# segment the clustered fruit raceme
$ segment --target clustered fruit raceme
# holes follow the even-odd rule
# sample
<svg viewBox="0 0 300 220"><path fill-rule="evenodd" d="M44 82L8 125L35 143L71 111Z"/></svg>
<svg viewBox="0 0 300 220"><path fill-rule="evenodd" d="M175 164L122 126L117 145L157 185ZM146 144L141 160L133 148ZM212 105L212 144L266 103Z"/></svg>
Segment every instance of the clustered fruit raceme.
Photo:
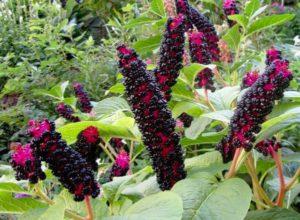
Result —
<svg viewBox="0 0 300 220"><path fill-rule="evenodd" d="M230 130L229 134L217 145L217 149L222 153L224 162L232 160L236 148L242 147L247 150L250 150L255 139L255 133L259 132L261 128L260 125L266 120L266 116L272 111L274 101L282 98L284 90L289 86L289 83L292 78L292 74L288 68L289 62L286 60L275 59L269 66L267 66L265 71L242 97L241 101L238 102L237 107L232 118L229 126Z"/></svg>
<svg viewBox="0 0 300 220"><path fill-rule="evenodd" d="M79 83L73 83L73 85L74 91L78 101L79 107L80 108L82 112L86 113L90 113L93 107L92 106L89 98L87 93L84 90L83 86Z"/></svg>
<svg viewBox="0 0 300 220"><path fill-rule="evenodd" d="M272 137L272 139L268 139L261 141L260 142L256 144L254 148L259 152L263 154L265 156L273 156L274 152L276 152L282 147L281 144L282 143L277 142L275 137Z"/></svg>
<svg viewBox="0 0 300 220"><path fill-rule="evenodd" d="M186 173L184 167L183 155L181 147L179 143L179 137L175 130L176 123L172 116L170 111L167 107L167 103L163 96L153 75L146 71L146 64L141 60L139 58L135 51L123 45L117 48L119 59L119 66L124 79L124 83L126 90L127 99L131 107L140 130L143 136L143 141L146 146L152 160L152 164L157 176L157 180L162 190L168 190L178 181L186 177Z"/></svg>
<svg viewBox="0 0 300 220"><path fill-rule="evenodd" d="M183 125L185 128L190 127L191 124L193 120L193 117L188 114L184 112L184 113L181 114L178 118L183 124Z"/></svg>
<svg viewBox="0 0 300 220"><path fill-rule="evenodd" d="M184 21L183 15L179 14L177 17L168 19L164 36L160 49L160 56L157 67L154 71L155 76L158 83L164 95L166 100L169 101L171 97L171 87L176 84L176 80L179 75L179 71L182 67L183 56L184 50L184 40L185 42L184 33L184 25L183 21Z"/></svg>
<svg viewBox="0 0 300 220"><path fill-rule="evenodd" d="M61 135L55 131L55 127L54 123L44 120L40 122L32 120L30 120L29 124L29 128L28 133L33 137L33 141L31 147L41 158L41 160L46 162L54 175L57 177L64 187L68 189L70 193L74 194L74 201L82 201L86 195L87 196L97 197L100 191L97 182L95 181L93 172L88 162L76 151L71 148L61 139Z"/></svg>
<svg viewBox="0 0 300 220"><path fill-rule="evenodd" d="M213 61L220 61L220 50L218 47L218 43L219 39L217 35L216 31L212 23L202 14L196 9L190 6L187 0L177 0L176 5L177 13L181 13L186 17L185 24L185 31L189 32L190 38L189 37L190 43L190 54L192 58L192 62L195 62L203 64L209 64ZM204 87L207 89L212 89L214 92L213 82L212 80L213 74L211 70L206 68L206 69L200 72L196 80L199 87ZM203 59L196 59L195 52L201 49L201 53L204 55ZM191 31L193 35L200 35L196 38L201 38L201 42L196 41L192 42L190 41L195 39L193 36L191 39ZM191 50L191 45L198 47ZM194 31L194 26L197 30L197 32Z"/></svg>
<svg viewBox="0 0 300 220"><path fill-rule="evenodd" d="M90 165L95 172L98 169L98 165L96 161L99 157L102 151L102 149L98 146L101 140L99 134L97 127L91 126L89 126L78 134L76 143L75 144L75 150L79 152L82 156Z"/></svg>
<svg viewBox="0 0 300 220"><path fill-rule="evenodd" d="M238 10L236 1L234 0L224 0L223 3L223 9L224 13L226 16L227 21L230 28L231 27L233 26L237 23L234 21L229 19L228 16L232 15L239 14L239 10Z"/></svg>
<svg viewBox="0 0 300 220"><path fill-rule="evenodd" d="M73 115L74 113L73 109L70 106L63 103L59 103L56 107L56 111L59 115L60 116L72 122L76 122L80 121L79 117Z"/></svg>
<svg viewBox="0 0 300 220"><path fill-rule="evenodd" d="M203 33L201 32L191 32L193 33L189 33L189 46L191 57L192 62L195 62L203 64L210 64L211 62L211 57L209 53L207 53L207 44L205 41L205 37ZM198 73L196 81L197 81L197 85L201 88L203 87L212 91L212 92L215 91L215 87L213 85L213 79L212 81L213 74L212 70L210 68L206 68L204 69Z"/></svg>
<svg viewBox="0 0 300 220"><path fill-rule="evenodd" d="M13 168L16 172L15 176L17 180L29 180L29 182L33 184L37 183L39 179L43 181L46 177L45 173L42 171L41 166L41 162L39 158L31 148L30 144L27 144L23 146L20 144L16 146L15 147L14 151L12 154L10 162Z"/></svg>
<svg viewBox="0 0 300 220"><path fill-rule="evenodd" d="M246 73L243 78L241 88L244 89L250 87L256 82L260 75L259 74L257 71L251 71L247 73Z"/></svg>

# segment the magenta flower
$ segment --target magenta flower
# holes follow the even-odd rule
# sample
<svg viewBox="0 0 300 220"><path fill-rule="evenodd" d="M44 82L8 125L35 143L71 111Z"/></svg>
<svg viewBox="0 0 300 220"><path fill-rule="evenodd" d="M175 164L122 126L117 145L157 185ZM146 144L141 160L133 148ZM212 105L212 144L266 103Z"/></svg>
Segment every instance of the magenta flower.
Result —
<svg viewBox="0 0 300 220"><path fill-rule="evenodd" d="M256 71L253 71L246 73L244 77L243 78L242 84L241 87L242 89L250 87L256 82L259 77L259 73Z"/></svg>
<svg viewBox="0 0 300 220"><path fill-rule="evenodd" d="M266 56L266 64L269 65L275 60L278 59L282 60L281 51L278 50L274 47L271 47L268 51L267 49Z"/></svg>
<svg viewBox="0 0 300 220"><path fill-rule="evenodd" d="M129 168L130 159L128 153L126 151L122 150L121 150L119 154L118 154L116 159L110 171L110 180L114 179L113 178L113 177L124 176L128 172Z"/></svg>
<svg viewBox="0 0 300 220"><path fill-rule="evenodd" d="M231 15L239 14L239 10L238 10L236 1L234 0L224 0L223 3L223 9L225 16L226 14L227 21L230 27L234 26L236 23L236 22L229 19L228 16Z"/></svg>

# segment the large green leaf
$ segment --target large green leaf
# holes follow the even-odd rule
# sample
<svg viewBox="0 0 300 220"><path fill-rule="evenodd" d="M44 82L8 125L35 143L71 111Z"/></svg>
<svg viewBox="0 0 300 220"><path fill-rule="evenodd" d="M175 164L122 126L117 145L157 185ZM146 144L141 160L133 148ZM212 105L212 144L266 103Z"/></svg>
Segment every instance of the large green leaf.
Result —
<svg viewBox="0 0 300 220"><path fill-rule="evenodd" d="M204 114L200 115L203 117L209 118L215 120L221 121L227 123L229 123L230 120L233 115L233 111L231 110L219 110L221 111L217 111Z"/></svg>
<svg viewBox="0 0 300 220"><path fill-rule="evenodd" d="M239 47L240 42L241 38L241 35L239 29L240 26L236 24L231 28L228 31L223 37L222 39L225 40L228 45L232 50L236 51Z"/></svg>
<svg viewBox="0 0 300 220"><path fill-rule="evenodd" d="M293 19L295 15L291 14L278 14L280 15L275 15L265 16L253 22L249 27L248 32L247 30L247 35L250 35L256 32L261 31L267 28L282 24Z"/></svg>
<svg viewBox="0 0 300 220"><path fill-rule="evenodd" d="M233 15L229 15L228 18L231 20L235 21L243 27L246 28L247 24L248 24L248 20L247 17L241 14L237 14Z"/></svg>
<svg viewBox="0 0 300 220"><path fill-rule="evenodd" d="M11 213L20 214L30 210L30 209L41 208L46 207L46 205L32 198L21 198L17 199L12 196L12 193L8 192L0 192L0 213Z"/></svg>
<svg viewBox="0 0 300 220"><path fill-rule="evenodd" d="M188 101L193 100L194 102L194 96L193 92L190 87L190 86L185 83L182 79L178 79L177 83L172 87L172 95L175 99L182 100L186 100Z"/></svg>
<svg viewBox="0 0 300 220"><path fill-rule="evenodd" d="M62 220L64 219L64 215L65 209L66 207L63 199L58 196L54 201L55 203L47 208L39 217L40 218L36 218L36 220L54 220L52 219L58 220Z"/></svg>
<svg viewBox="0 0 300 220"><path fill-rule="evenodd" d="M196 117L200 116L203 112L204 109L208 109L207 108L206 106L201 104L197 102L191 101L181 101L176 103L172 110L173 118L177 118L180 115L185 112L186 113L194 117Z"/></svg>
<svg viewBox="0 0 300 220"><path fill-rule="evenodd" d="M253 14L254 14L254 12L258 10L260 6L260 0L252 0L248 1L245 5L244 14L249 17Z"/></svg>
<svg viewBox="0 0 300 220"><path fill-rule="evenodd" d="M164 17L165 15L164 3L163 0L152 0L151 5L151 11L157 15L161 17Z"/></svg>
<svg viewBox="0 0 300 220"><path fill-rule="evenodd" d="M235 178L229 179L219 184L213 184L213 182L208 182L212 179L202 180L205 179L201 176L198 178L193 178L182 180L175 185L173 191L179 194L183 201L184 212L183 219L195 220L193 219L202 220L222 220L226 219L235 220L242 220L246 215L250 205L252 193L250 188L243 180Z"/></svg>
<svg viewBox="0 0 300 220"><path fill-rule="evenodd" d="M129 21L128 22L125 26L126 28L130 28L142 25L148 24L153 22L154 20L151 18L144 16L140 16L140 17L133 19Z"/></svg>
<svg viewBox="0 0 300 220"><path fill-rule="evenodd" d="M135 43L134 44L133 46L135 50L139 53L144 53L151 52L155 49L159 47L161 40L162 36L160 35L155 35L157 36L148 37L150 38L140 40Z"/></svg>
<svg viewBox="0 0 300 220"><path fill-rule="evenodd" d="M258 210L249 212L246 217L245 220L299 220L300 218L300 214L294 211L282 208L280 208L276 207L271 209L265 210Z"/></svg>
<svg viewBox="0 0 300 220"><path fill-rule="evenodd" d="M203 144L215 144L219 142L226 134L225 132L211 132L209 133L202 133L200 136L193 140L185 137L182 138L181 141L182 146L187 147L187 146Z"/></svg>
<svg viewBox="0 0 300 220"><path fill-rule="evenodd" d="M136 203L132 205L129 209L125 211L124 215L125 219L136 220L181 220L183 211L182 201L180 197L176 193L172 192L165 192L161 192L144 198L140 200Z"/></svg>
<svg viewBox="0 0 300 220"><path fill-rule="evenodd" d="M97 116L102 115L111 115L119 111L130 111L130 108L125 99L118 97L111 97L102 100L96 103L94 107L94 110Z"/></svg>
<svg viewBox="0 0 300 220"><path fill-rule="evenodd" d="M264 123L262 125L262 129L260 133L258 134L256 142L257 143L262 140L268 138L272 136L283 129L288 127L294 124L300 123L300 107L296 107L287 111L283 114L277 117L272 118Z"/></svg>
<svg viewBox="0 0 300 220"><path fill-rule="evenodd" d="M29 194L31 193L27 191L23 189L23 188L16 184L11 182L0 182L0 192L8 192L21 193L25 193Z"/></svg>
<svg viewBox="0 0 300 220"><path fill-rule="evenodd" d="M197 76L199 72L208 67L212 68L214 68L209 66L197 63L191 63L193 64L183 67L182 71L181 69L182 74L180 76L186 83L188 85L192 88L194 88L195 81L196 77Z"/></svg>
<svg viewBox="0 0 300 220"><path fill-rule="evenodd" d="M212 164L221 163L222 163L222 157L219 151L213 151L195 157L189 158L185 160L185 168L188 170L194 168L201 168L206 167Z"/></svg>
<svg viewBox="0 0 300 220"><path fill-rule="evenodd" d="M85 121L83 122L71 123L61 127L57 130L61 134L63 139L69 144L75 143L77 139L77 135L83 130L89 126L93 126L97 127L102 138L107 139L108 139L112 137L116 137L135 140L136 138L128 128L115 125L107 124L102 123L98 121Z"/></svg>
<svg viewBox="0 0 300 220"><path fill-rule="evenodd" d="M196 139L205 129L210 123L213 120L207 117L203 117L201 116L193 120L190 126L190 127L185 130L185 136L190 139Z"/></svg>

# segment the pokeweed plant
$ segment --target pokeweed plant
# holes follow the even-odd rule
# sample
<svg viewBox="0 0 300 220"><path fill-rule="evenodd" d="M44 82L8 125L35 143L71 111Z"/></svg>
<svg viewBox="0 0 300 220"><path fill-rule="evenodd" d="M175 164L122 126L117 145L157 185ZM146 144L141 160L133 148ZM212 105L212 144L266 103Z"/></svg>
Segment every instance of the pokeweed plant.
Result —
<svg viewBox="0 0 300 220"><path fill-rule="evenodd" d="M121 73L118 77L119 82L108 90L108 94L119 94L99 101L91 97L82 86L75 83L75 96L67 97L68 82L61 83L42 93L51 98L56 107L58 117L53 124L47 120L34 120L29 123L29 132L33 138L30 144L16 143L12 149L11 163L17 178L24 181L13 183L9 170L4 179L12 181L0 182L0 198L6 199L6 206L0 206L0 212L21 214L20 218L40 219L63 218L80 219L210 219L254 219L273 216L283 219L299 218L297 206L297 189L299 185L299 153L283 135L285 131L291 131L300 120L299 92L288 89L291 83L298 83L298 77L290 68L295 60L286 60L286 52L277 45L263 45L264 51L253 50L257 34L264 30L291 20L294 16L290 14L267 15L267 8L257 0L252 0L236 9L235 1L223 1L224 9L227 19L223 28L219 28L194 5L185 0L169 1L153 0L141 15L130 19L124 27L130 32L140 28L141 24L153 29L153 35L143 39L125 39L127 45L117 45L117 60ZM123 10L134 10L134 6L130 5ZM86 203L77 202L84 199ZM28 179L31 185L26 185ZM16 204L22 208L16 209Z"/></svg>

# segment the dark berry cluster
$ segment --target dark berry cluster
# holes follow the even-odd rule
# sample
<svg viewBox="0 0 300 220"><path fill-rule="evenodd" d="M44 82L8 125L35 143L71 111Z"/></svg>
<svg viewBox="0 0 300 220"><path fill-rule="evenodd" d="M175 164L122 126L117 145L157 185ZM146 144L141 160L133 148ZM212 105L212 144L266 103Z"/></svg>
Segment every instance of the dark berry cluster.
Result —
<svg viewBox="0 0 300 220"><path fill-rule="evenodd" d="M99 144L101 140L99 134L99 132L97 128L93 126L89 126L78 134L76 143L75 144L75 150L79 152L82 156L91 166L94 171L98 170L98 165L96 161L99 157L102 151L102 150L99 146Z"/></svg>
<svg viewBox="0 0 300 220"><path fill-rule="evenodd" d="M270 65L274 60L279 59L281 60L282 58L281 53L282 52L273 47L271 47L268 51L267 49L266 56L266 65Z"/></svg>
<svg viewBox="0 0 300 220"><path fill-rule="evenodd" d="M114 163L109 171L110 172L110 176L109 179L112 180L114 176L115 177L125 176L129 169L130 159L128 153L124 150L120 150L120 151L118 154Z"/></svg>
<svg viewBox="0 0 300 220"><path fill-rule="evenodd" d="M172 116L170 111L167 107L167 103L163 96L155 79L150 73L146 71L146 65L133 50L123 45L117 48L119 59L119 66L124 79L124 83L126 90L127 99L135 116L135 119L143 136L143 141L146 146L152 160L152 164L157 176L157 180L162 190L168 190L178 181L186 177L186 173L184 169L183 153L179 141L179 137L175 130L176 123Z"/></svg>
<svg viewBox="0 0 300 220"><path fill-rule="evenodd" d="M242 147L249 151L252 147L252 144L255 139L255 133L259 132L261 128L260 125L266 120L266 116L272 111L274 101L282 98L284 90L289 86L289 83L292 78L292 73L288 70L289 62L285 60L281 60L277 59L267 66L265 71L242 97L238 104L230 123L229 127L230 129L229 134L217 145L217 149L222 153L224 162L232 160L236 148Z"/></svg>
<svg viewBox="0 0 300 220"><path fill-rule="evenodd" d="M204 34L201 32L193 32L189 33L189 46L191 57L192 62L195 62L203 64L210 64L211 62L211 57L209 53L207 53L207 43L206 43ZM213 85L213 79L212 81L213 74L212 70L210 68L206 68L199 72L196 79L197 84L200 88L204 87L203 88L211 90L211 91L215 91L215 87Z"/></svg>
<svg viewBox="0 0 300 220"><path fill-rule="evenodd" d="M244 89L250 87L256 82L259 77L259 73L256 71L251 71L247 73L246 73L243 78L241 88Z"/></svg>
<svg viewBox="0 0 300 220"><path fill-rule="evenodd" d="M234 0L224 0L223 3L223 9L224 13L226 16L228 24L231 28L233 26L237 23L236 22L229 19L228 16L232 15L239 14L239 10L238 10L236 1Z"/></svg>
<svg viewBox="0 0 300 220"><path fill-rule="evenodd" d="M178 118L183 124L183 126L187 128L188 126L189 128L193 120L193 117L188 114L184 112L184 113L181 114Z"/></svg>
<svg viewBox="0 0 300 220"><path fill-rule="evenodd" d="M265 156L273 156L273 153L276 152L282 147L280 143L276 141L276 138L274 137L270 138L272 139L267 139L262 141L257 144L256 144L254 148L259 152L263 154Z"/></svg>
<svg viewBox="0 0 300 220"><path fill-rule="evenodd" d="M43 181L46 177L45 173L42 171L41 166L41 162L39 158L31 148L30 144L27 144L23 146L19 143L18 145L14 147L10 162L13 168L16 172L15 176L17 180L28 180L33 184L37 183L39 179Z"/></svg>
<svg viewBox="0 0 300 220"><path fill-rule="evenodd" d="M74 201L82 201L86 195L87 196L97 197L100 191L99 188L98 183L95 181L93 172L88 162L82 157L80 153L74 150L68 146L61 138L60 134L55 131L55 124L46 120L40 122L32 120L29 123L29 134L34 138L31 146L32 150L36 152L41 158L41 160L46 162L54 175L57 177L64 187L68 189L70 193L74 194Z"/></svg>
<svg viewBox="0 0 300 220"><path fill-rule="evenodd" d="M60 116L72 122L76 122L80 121L79 117L73 115L74 113L73 109L70 106L63 103L59 103L56 107L56 111L59 115Z"/></svg>
<svg viewBox="0 0 300 220"><path fill-rule="evenodd" d="M89 98L87 93L84 90L83 86L79 83L73 83L73 85L74 91L78 101L79 107L80 108L82 112L86 113L90 113L93 107L92 106Z"/></svg>
<svg viewBox="0 0 300 220"><path fill-rule="evenodd" d="M164 95L166 100L169 101L171 97L171 87L176 84L176 80L179 75L179 71L182 67L183 56L184 50L184 40L185 42L184 33L185 33L184 28L183 17L180 13L177 17L168 19L164 36L160 49L160 56L157 67L154 71L155 76L158 83Z"/></svg>

